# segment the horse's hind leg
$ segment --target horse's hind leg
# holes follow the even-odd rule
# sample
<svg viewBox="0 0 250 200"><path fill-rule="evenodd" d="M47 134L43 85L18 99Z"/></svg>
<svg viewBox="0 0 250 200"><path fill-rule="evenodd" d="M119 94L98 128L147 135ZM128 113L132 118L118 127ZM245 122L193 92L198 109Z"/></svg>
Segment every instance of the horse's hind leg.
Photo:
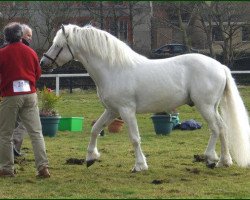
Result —
<svg viewBox="0 0 250 200"><path fill-rule="evenodd" d="M146 158L142 152L140 142L141 144L141 139L139 133L136 116L134 110L132 109L125 109L127 108L120 110L120 114L123 120L127 123L129 131L129 136L131 141L134 148L135 156L136 162L135 160L135 165L132 170L132 172L142 171L143 170L147 170L148 168L147 161L146 163Z"/></svg>
<svg viewBox="0 0 250 200"><path fill-rule="evenodd" d="M228 144L226 138L226 128L224 123L218 111L218 107L216 106L205 106L203 105L202 109L198 107L197 107L200 112L204 118L207 122L212 133L211 134L207 148L205 152L205 158L206 156L208 164L217 162L219 159L219 161L216 166L218 167L223 166L229 166L232 164L232 160L229 151ZM220 139L221 145L221 155L220 160L218 157L215 150L216 146L216 142L219 135Z"/></svg>
<svg viewBox="0 0 250 200"><path fill-rule="evenodd" d="M103 114L101 116L96 122L93 126L91 132L91 136L87 151L87 155L86 159L87 167L91 166L100 156L100 155L97 149L97 138L100 132L102 131L104 127L110 123L116 116L117 118L117 114L107 110L105 110Z"/></svg>

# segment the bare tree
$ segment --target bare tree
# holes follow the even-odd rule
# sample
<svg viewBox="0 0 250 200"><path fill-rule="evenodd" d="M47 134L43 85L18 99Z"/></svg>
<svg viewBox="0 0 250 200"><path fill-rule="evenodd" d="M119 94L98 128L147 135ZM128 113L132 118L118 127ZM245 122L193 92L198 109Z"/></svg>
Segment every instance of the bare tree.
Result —
<svg viewBox="0 0 250 200"><path fill-rule="evenodd" d="M127 16L129 16L129 20L131 27L131 33L130 37L133 39L130 42L131 49L132 47L133 49L135 45L134 42L134 36L136 28L144 24L146 29L151 29L151 25L149 20L148 23L145 20L149 14L150 10L149 9L149 2L132 1L128 1L128 9L125 11Z"/></svg>
<svg viewBox="0 0 250 200"><path fill-rule="evenodd" d="M248 19L243 17L249 15L249 10L245 3L227 2L199 2L197 5L197 12L200 21L202 25L201 27L206 35L207 43L210 51L210 55L215 58L215 44L221 47L222 56L223 56L222 62L227 65L232 65L234 60L239 56L245 51L248 50L244 46L241 39L239 34L243 26L249 23ZM215 36L220 38L221 42L215 41Z"/></svg>
<svg viewBox="0 0 250 200"><path fill-rule="evenodd" d="M154 12L154 16L155 20L160 20L157 22L160 26L171 29L174 34L176 38L175 38L170 35L164 35L165 38L171 37L168 39L174 42L177 40L179 42L180 39L176 37L179 36L181 37L181 43L182 43L187 46L189 51L191 47L192 43L188 30L190 25L191 18L193 17L193 11L195 7L195 3L185 2L180 2L178 1L174 2L162 2L154 3L154 4L156 8Z"/></svg>
<svg viewBox="0 0 250 200"><path fill-rule="evenodd" d="M17 16L18 12L18 7L20 7L16 4L19 4L20 6L20 2L1 2L0 13L1 11L2 16L4 19L5 23L7 23L12 20Z"/></svg>
<svg viewBox="0 0 250 200"><path fill-rule="evenodd" d="M155 10L154 15L155 20L160 20L156 23L166 29L172 30L173 34L168 40L181 42L189 47L194 45L199 48L201 47L201 43L205 45L202 48L208 49L208 52L204 51L212 57L218 57L219 51L222 55L222 59L220 61L227 65L231 65L236 58L244 53L247 49L241 39L241 34L240 33L243 26L250 24L250 23L246 16L249 16L250 12L249 11L250 3L244 2L240 3L236 2L201 1L199 2L160 2L154 3L157 10ZM198 30L200 34L196 34Z"/></svg>
<svg viewBox="0 0 250 200"><path fill-rule="evenodd" d="M138 17L142 12L145 8L145 4L138 1L119 2L99 1L101 2L96 2L94 7L92 2L87 2L84 4L86 8L89 12L92 19L102 29L104 29L119 38L126 42L133 48L134 44L133 35L135 27L141 24L143 19L145 16L141 15ZM122 23L125 17L129 24Z"/></svg>
<svg viewBox="0 0 250 200"><path fill-rule="evenodd" d="M30 10L29 14L30 18L30 22L33 26L33 30L36 36L36 40L34 41L35 45L36 46L40 48L36 50L39 52L37 53L42 53L47 47L51 45L56 32L61 24L64 23L68 23L74 21L75 17L79 16L79 12L76 8L74 10L75 6L74 2L48 2L41 1L37 2L30 2Z"/></svg>
<svg viewBox="0 0 250 200"><path fill-rule="evenodd" d="M209 3L205 2L201 2L197 4L196 9L196 20L197 18L200 22L200 27L198 22L195 26L200 29L205 33L206 39L206 47L207 45L209 49L209 53L211 57L215 58L215 52L213 46L213 35L212 37L213 21L212 12L214 4Z"/></svg>
<svg viewBox="0 0 250 200"><path fill-rule="evenodd" d="M0 2L0 26L1 38L3 37L2 33L3 27L7 24L12 21L25 22L25 19L27 22L27 19L25 18L27 14L27 4L24 2L16 2L14 1L10 2L6 1L8 2Z"/></svg>
<svg viewBox="0 0 250 200"><path fill-rule="evenodd" d="M102 29L109 29L110 32L117 37L118 37L118 22L120 18L124 16L122 10L127 9L126 6L120 5L120 3L118 4L115 2L105 2L101 1L99 2L95 2L96 5L94 7L91 2L87 2L84 4L86 9L88 10L93 21L98 24L98 26Z"/></svg>

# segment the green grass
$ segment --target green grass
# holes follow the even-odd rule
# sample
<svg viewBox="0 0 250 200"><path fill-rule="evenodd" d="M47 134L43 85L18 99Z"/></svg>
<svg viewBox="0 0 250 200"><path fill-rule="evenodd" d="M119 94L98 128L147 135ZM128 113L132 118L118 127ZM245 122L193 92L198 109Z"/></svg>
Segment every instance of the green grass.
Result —
<svg viewBox="0 0 250 200"><path fill-rule="evenodd" d="M69 199L88 198L108 199L115 198L140 198L138 199L148 198L158 199L167 198L250 198L250 169L239 168L236 164L229 168L208 169L204 163L193 162L193 154L203 154L206 147L209 136L209 131L207 125L193 107L184 106L178 109L182 121L190 119L195 119L203 124L202 129L193 131L185 131L175 130L168 136L160 136L155 134L149 114L142 114L138 115L138 122L142 140L142 148L147 158L149 170L137 173L129 172L135 163L133 149L128 137L126 125L120 133L109 133L105 127L105 137L98 137L98 147L101 154L101 160L89 168L84 165L72 165L66 164L66 160L70 158L84 159L86 155L86 151L90 136L91 123L94 119L98 118L103 111L103 107L98 99L95 91L83 91L70 94L65 91L62 95L62 100L58 106L58 110L61 115L65 117L74 116L84 116L84 128L83 132L58 132L55 138L45 137L47 152L50 164L51 179L41 180L35 178L34 158L29 137L25 138L22 151L25 153L25 161L15 165L18 172L16 178L1 178L0 181L1 188L0 193L0 198L41 198L45 199L50 198L71 198ZM250 109L250 96L249 98L250 87L240 87L241 93L247 108ZM162 184L153 184L153 180L158 180ZM217 149L219 154L219 143Z"/></svg>

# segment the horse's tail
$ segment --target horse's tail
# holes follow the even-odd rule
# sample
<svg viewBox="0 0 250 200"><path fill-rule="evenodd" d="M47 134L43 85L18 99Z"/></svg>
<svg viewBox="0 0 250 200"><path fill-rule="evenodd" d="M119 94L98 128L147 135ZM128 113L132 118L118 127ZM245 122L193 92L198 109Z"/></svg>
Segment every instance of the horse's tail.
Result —
<svg viewBox="0 0 250 200"><path fill-rule="evenodd" d="M250 128L248 116L247 112L234 80L229 69L225 65L226 81L226 87L224 92L224 96L222 100L221 109L222 118L226 125L228 142L229 146L229 150L233 159L234 159L239 166L244 167L250 166Z"/></svg>

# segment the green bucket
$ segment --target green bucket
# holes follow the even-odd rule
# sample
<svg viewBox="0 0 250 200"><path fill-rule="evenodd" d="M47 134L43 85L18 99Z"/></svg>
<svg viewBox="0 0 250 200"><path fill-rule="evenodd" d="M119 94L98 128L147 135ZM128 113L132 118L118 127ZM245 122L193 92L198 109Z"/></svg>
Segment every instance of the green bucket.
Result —
<svg viewBox="0 0 250 200"><path fill-rule="evenodd" d="M60 120L59 127L59 131L66 131L79 132L83 131L84 121L84 117L62 117Z"/></svg>

